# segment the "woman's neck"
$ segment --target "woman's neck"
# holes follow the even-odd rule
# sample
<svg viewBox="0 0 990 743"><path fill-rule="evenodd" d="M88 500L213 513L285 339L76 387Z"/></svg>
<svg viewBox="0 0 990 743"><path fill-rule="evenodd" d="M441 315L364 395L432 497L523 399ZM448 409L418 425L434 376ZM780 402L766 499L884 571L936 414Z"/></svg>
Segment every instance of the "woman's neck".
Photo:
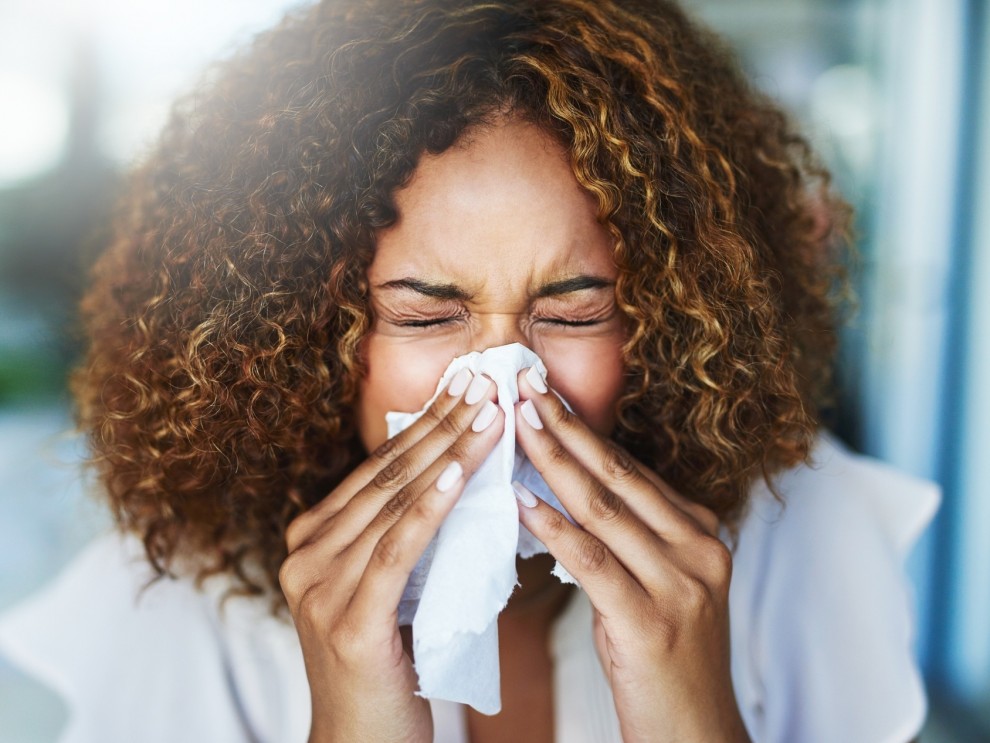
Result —
<svg viewBox="0 0 990 743"><path fill-rule="evenodd" d="M538 633L547 635L554 621L566 605L575 587L571 585L562 583L550 573L554 565L554 558L548 554L541 554L525 559L517 558L516 562L519 586L512 595L499 618L500 633L505 632Z"/></svg>
<svg viewBox="0 0 990 743"><path fill-rule="evenodd" d="M552 557L544 554L523 560L517 558L517 570L520 585L513 594L498 619L502 709L498 715L486 716L467 708L468 739L473 743L487 743L491 741L526 740L535 743L551 743L554 739L554 712L553 661L550 636L554 622L563 610L574 591L574 586L562 583L550 573L555 562Z"/></svg>

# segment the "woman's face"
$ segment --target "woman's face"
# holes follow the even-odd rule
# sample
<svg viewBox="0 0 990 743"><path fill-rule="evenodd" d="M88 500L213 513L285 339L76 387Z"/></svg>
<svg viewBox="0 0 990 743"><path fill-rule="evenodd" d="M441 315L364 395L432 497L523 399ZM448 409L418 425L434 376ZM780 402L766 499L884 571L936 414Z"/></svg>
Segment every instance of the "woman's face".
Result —
<svg viewBox="0 0 990 743"><path fill-rule="evenodd" d="M361 383L358 422L363 444L369 452L387 440L386 411L418 411L434 393L439 378L455 356L519 341L539 354L548 369L548 381L594 429L606 436L614 426L614 404L622 389L621 345L624 339L623 323L615 302L614 283L617 273L611 254L612 237L596 219L596 201L575 181L565 150L532 125L509 120L495 127L478 129L440 155L424 155L408 184L394 195L399 217L393 226L379 233L374 261L367 272L376 321L362 348L368 371Z"/></svg>

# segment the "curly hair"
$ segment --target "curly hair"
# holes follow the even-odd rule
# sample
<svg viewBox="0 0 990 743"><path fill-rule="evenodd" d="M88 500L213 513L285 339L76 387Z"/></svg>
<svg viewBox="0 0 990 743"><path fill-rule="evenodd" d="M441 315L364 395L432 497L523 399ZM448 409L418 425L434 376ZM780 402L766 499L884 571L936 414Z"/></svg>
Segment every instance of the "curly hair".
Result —
<svg viewBox="0 0 990 743"><path fill-rule="evenodd" d="M78 425L88 436L93 464L119 526L140 536L159 575L190 569L200 581L219 572L234 576L235 592L281 596L277 579L288 522L324 497L365 456L356 434L354 403L363 366L358 348L371 323L366 277L378 231L396 221L393 193L409 179L422 153L442 153L469 130L509 113L544 129L569 152L573 175L597 200L598 218L614 236L618 304L630 328L623 352L627 380L613 437L683 492L737 526L753 481L807 458L830 383L836 300L849 214L809 147L774 103L752 89L719 39L693 24L676 5L660 0L330 0L295 13L215 69L200 90L177 104L157 146L129 176L109 246L96 263L81 310L90 349L73 376Z"/></svg>

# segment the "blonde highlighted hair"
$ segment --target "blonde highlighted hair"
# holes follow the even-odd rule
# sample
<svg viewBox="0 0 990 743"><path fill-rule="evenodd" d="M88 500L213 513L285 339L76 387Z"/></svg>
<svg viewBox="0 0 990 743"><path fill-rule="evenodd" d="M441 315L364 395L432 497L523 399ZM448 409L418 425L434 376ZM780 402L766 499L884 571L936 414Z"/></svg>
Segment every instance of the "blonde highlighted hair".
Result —
<svg viewBox="0 0 990 743"><path fill-rule="evenodd" d="M597 199L599 218L615 235L619 305L628 322L627 381L614 437L684 493L712 508L731 526L739 521L753 480L806 457L814 435L835 342L832 298L849 211L828 189L828 175L777 107L750 87L719 40L691 23L675 4L660 1L522 0L330 0L291 16L213 72L209 84L177 106L154 152L131 174L110 244L96 265L82 308L90 346L73 379L80 427L88 433L94 465L119 525L143 538L150 561L164 574L183 556L195 556L198 577L229 572L244 593L276 592L288 521L324 497L364 455L356 435L353 408L361 366L356 351L370 324L365 278L377 231L395 221L392 193L410 177L422 152L441 153L467 132L508 113L540 126L568 150L576 179Z"/></svg>

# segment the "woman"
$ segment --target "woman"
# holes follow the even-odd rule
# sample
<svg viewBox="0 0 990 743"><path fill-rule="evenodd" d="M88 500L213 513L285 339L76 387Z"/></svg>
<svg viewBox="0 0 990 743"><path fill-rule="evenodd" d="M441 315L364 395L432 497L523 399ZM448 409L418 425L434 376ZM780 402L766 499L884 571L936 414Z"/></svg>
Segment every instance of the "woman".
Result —
<svg viewBox="0 0 990 743"><path fill-rule="evenodd" d="M106 541L79 560L55 593L12 621L14 641L39 634L37 620L81 604L100 604L79 620L85 627L124 627L117 637L62 665L103 669L104 684L56 681L75 701L77 738L175 739L472 740L907 741L920 728L925 702L912 656L901 558L935 508L932 490L844 453L818 430L834 339L832 303L847 213L810 151L774 106L748 87L720 43L667 2L381 0L323 3L285 21L219 70L208 88L177 110L155 152L133 176L112 244L99 262L83 306L92 347L75 380L79 420L124 540ZM521 371L516 440L577 524L519 488L519 518L581 584L580 592L550 576L550 556L519 562L520 586L499 618L502 712L490 717L419 698L408 633L397 626L397 607L411 570L506 424L490 379L460 374L415 425L388 440L384 413L421 408L453 357L518 341L545 361L548 377ZM131 692L148 713L93 711L82 687L120 690L115 657L128 657ZM126 601L142 569L128 561L137 537L156 573L180 578L153 584L137 607ZM269 599L275 615L265 618L253 608Z"/></svg>

